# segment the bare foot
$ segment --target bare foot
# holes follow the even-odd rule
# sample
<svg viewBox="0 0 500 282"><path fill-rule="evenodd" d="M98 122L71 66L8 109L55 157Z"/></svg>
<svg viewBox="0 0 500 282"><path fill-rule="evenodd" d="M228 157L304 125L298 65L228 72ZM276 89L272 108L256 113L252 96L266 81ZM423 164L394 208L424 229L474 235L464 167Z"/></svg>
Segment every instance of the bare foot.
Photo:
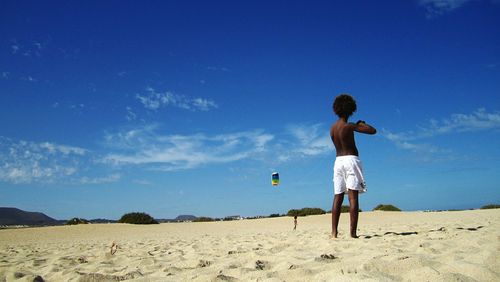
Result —
<svg viewBox="0 0 500 282"><path fill-rule="evenodd" d="M332 238L337 238L338 233L336 232L332 232L331 237Z"/></svg>
<svg viewBox="0 0 500 282"><path fill-rule="evenodd" d="M355 239L360 237L355 234L351 234L351 238L354 238Z"/></svg>

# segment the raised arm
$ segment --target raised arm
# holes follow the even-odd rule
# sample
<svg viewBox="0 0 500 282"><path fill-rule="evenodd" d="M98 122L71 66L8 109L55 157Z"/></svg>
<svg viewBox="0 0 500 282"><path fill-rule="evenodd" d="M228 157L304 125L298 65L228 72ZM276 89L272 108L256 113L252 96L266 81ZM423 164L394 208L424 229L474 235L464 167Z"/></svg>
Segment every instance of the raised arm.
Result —
<svg viewBox="0 0 500 282"><path fill-rule="evenodd" d="M376 129L370 125L365 123L365 121L360 120L354 124L354 131L366 134L370 134L371 135L376 134Z"/></svg>

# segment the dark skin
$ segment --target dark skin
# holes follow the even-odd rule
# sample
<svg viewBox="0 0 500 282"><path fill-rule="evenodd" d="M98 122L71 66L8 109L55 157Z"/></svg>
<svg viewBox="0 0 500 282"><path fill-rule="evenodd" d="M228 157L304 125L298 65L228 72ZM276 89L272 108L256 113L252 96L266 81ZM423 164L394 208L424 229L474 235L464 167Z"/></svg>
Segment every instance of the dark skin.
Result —
<svg viewBox="0 0 500 282"><path fill-rule="evenodd" d="M354 132L357 132L372 135L376 133L376 129L363 121L359 121L356 123L348 123L348 117L341 117L330 127L330 133L331 139L335 146L336 150L336 157L350 155L359 156L358 150L355 143ZM358 190L349 190L348 197L349 195L350 213L350 236L353 238L358 238L357 234L358 212L359 214ZM344 193L334 195L334 198L332 208L332 237L337 238L338 232L338 226L340 215L341 207L344 197Z"/></svg>

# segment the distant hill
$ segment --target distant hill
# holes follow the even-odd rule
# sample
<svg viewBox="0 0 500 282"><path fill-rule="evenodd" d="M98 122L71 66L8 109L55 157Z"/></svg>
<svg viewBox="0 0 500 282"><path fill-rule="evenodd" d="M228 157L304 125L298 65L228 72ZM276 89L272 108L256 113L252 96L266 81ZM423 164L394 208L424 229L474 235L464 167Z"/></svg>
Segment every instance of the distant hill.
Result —
<svg viewBox="0 0 500 282"><path fill-rule="evenodd" d="M32 226L41 225L59 225L61 221L59 221L39 212L29 212L25 211L15 208L4 207L0 207L0 225L28 225Z"/></svg>
<svg viewBox="0 0 500 282"><path fill-rule="evenodd" d="M176 221L191 221L197 218L196 216L192 215L180 215L175 218Z"/></svg>

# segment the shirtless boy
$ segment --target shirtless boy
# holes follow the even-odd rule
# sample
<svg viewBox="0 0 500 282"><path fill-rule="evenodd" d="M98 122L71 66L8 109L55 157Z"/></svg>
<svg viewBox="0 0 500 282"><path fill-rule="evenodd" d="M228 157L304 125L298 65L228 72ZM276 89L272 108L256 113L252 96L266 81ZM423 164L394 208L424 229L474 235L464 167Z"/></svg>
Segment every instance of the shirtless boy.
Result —
<svg viewBox="0 0 500 282"><path fill-rule="evenodd" d="M339 118L330 128L330 135L336 149L336 156L333 179L334 183L334 198L332 208L332 237L337 238L338 232L338 226L342 203L344 198L344 193L348 193L350 208L350 236L357 239L357 227L359 207L358 200L358 193L362 193L366 192L366 186L363 174L362 164L358 157L358 151L355 143L354 132L374 135L377 130L360 119L357 123L348 123L349 117L355 112L357 108L355 100L349 95L345 94L340 94L335 100L333 106L333 110Z"/></svg>

